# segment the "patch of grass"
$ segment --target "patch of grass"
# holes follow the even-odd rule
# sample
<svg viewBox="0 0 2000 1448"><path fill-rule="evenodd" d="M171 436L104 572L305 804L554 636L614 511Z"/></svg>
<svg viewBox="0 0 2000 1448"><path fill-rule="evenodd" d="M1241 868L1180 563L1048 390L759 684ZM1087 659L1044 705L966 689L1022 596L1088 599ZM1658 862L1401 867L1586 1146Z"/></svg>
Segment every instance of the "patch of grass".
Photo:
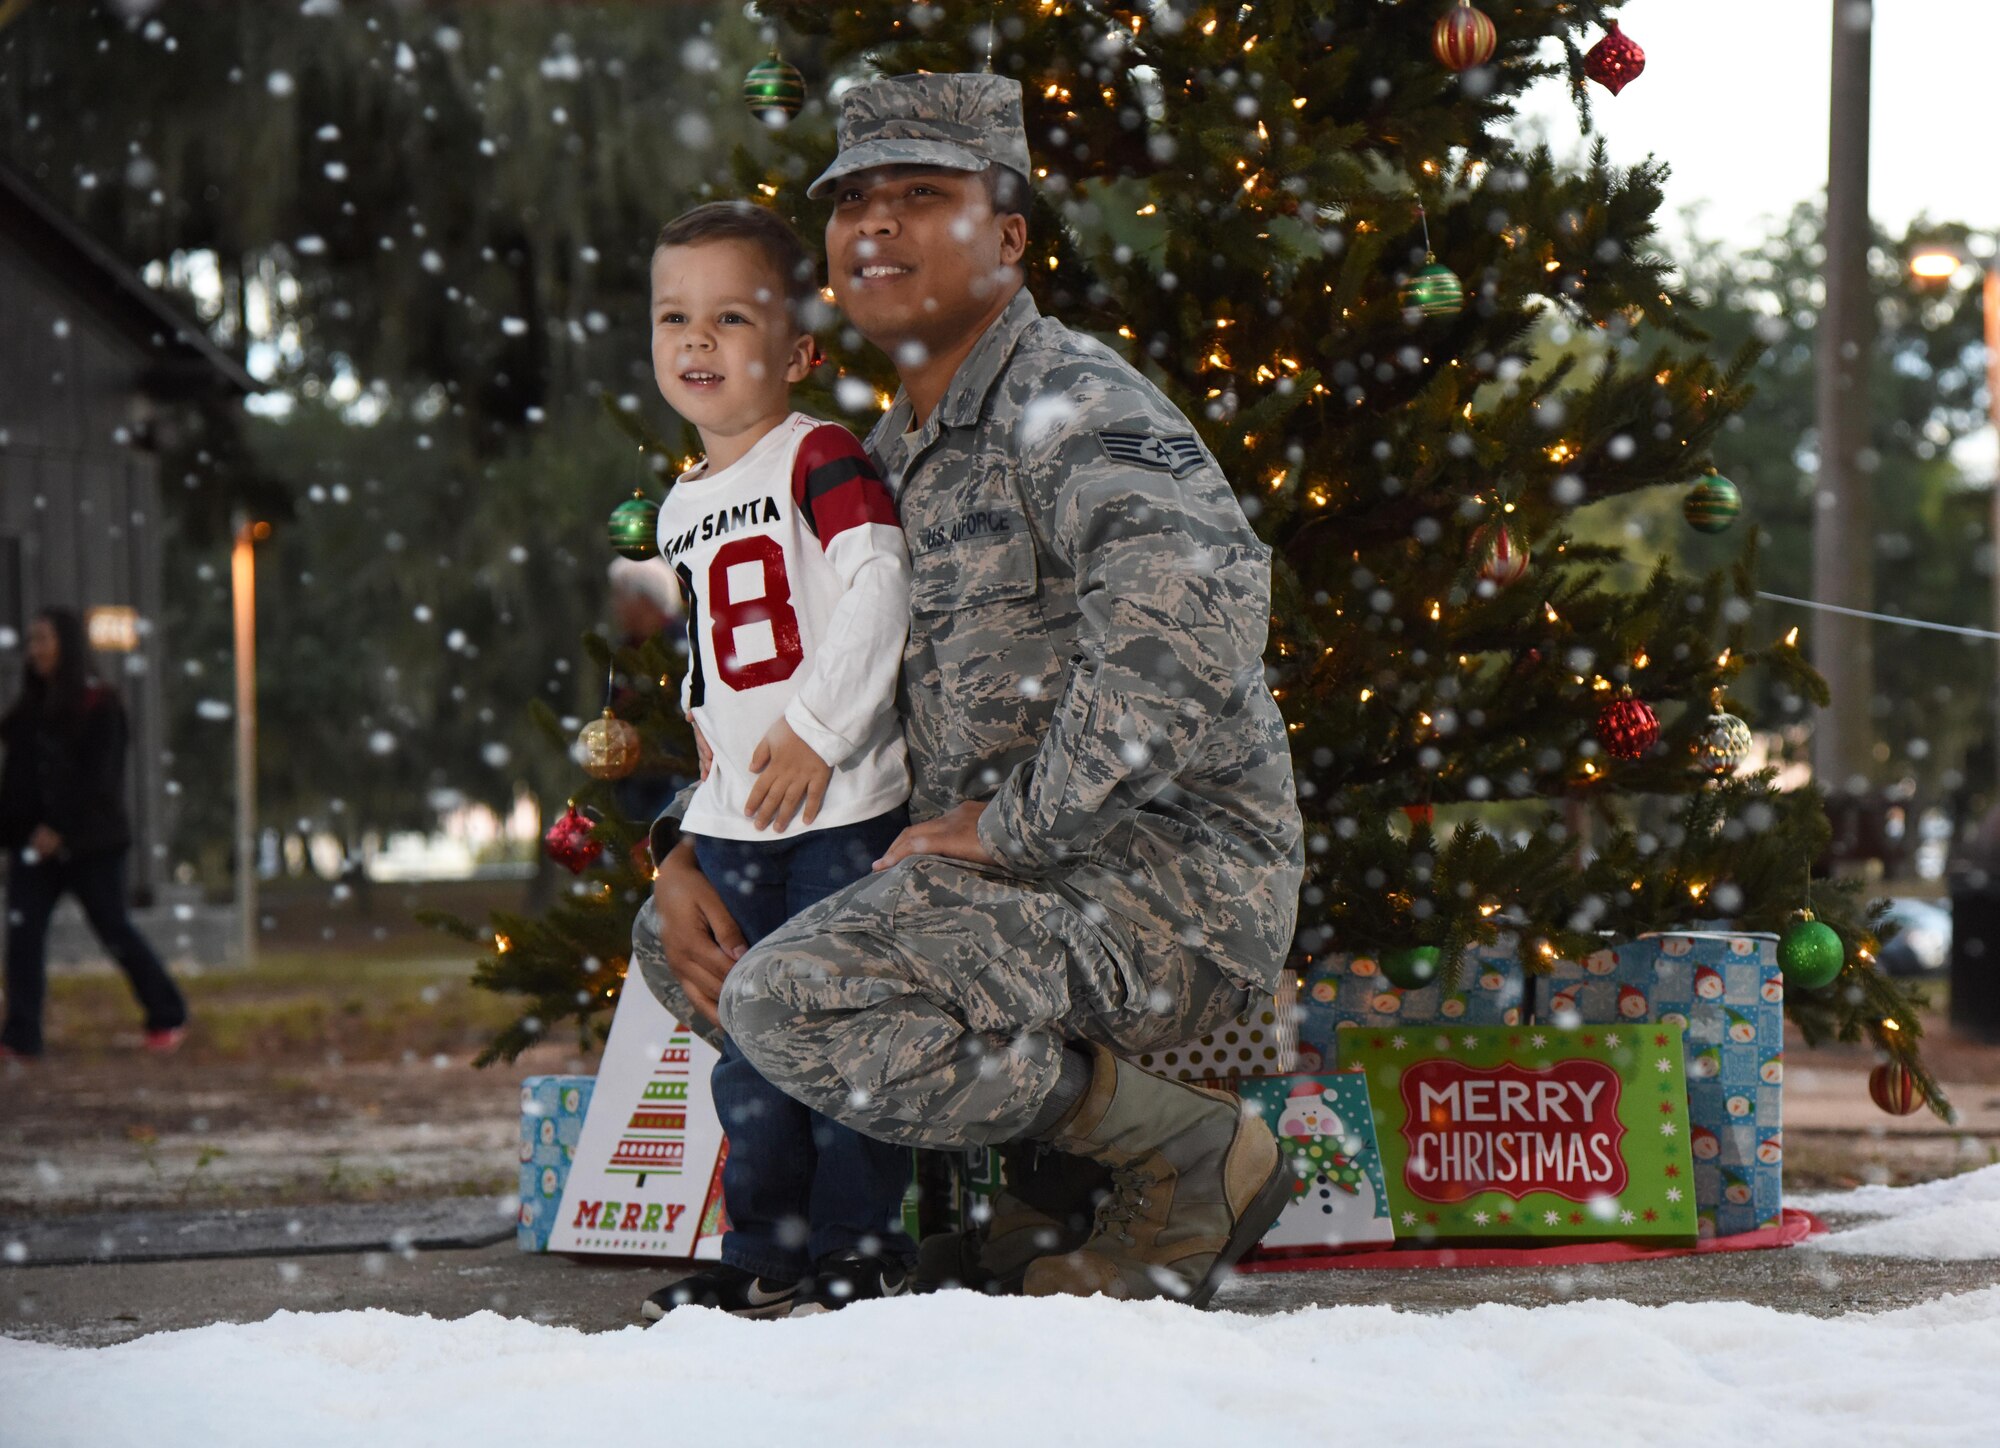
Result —
<svg viewBox="0 0 2000 1448"><path fill-rule="evenodd" d="M350 1060L399 1059L407 1053L460 1055L477 1050L515 1015L511 1003L469 985L470 957L458 955L356 952L275 954L244 970L213 970L179 977L195 1023L182 1052L195 1060L317 1060L331 1050ZM46 1023L52 1045L69 1055L114 1055L135 1045L140 1017L122 977L112 974L62 975L51 981Z"/></svg>

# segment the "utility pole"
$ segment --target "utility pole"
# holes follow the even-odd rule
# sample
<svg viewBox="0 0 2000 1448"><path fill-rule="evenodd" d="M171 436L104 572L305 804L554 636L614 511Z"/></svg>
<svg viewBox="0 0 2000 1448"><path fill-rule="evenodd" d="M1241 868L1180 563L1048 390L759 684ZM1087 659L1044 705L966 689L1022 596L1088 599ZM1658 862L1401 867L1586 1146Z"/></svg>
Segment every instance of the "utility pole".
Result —
<svg viewBox="0 0 2000 1448"><path fill-rule="evenodd" d="M1983 334L1987 355L1987 382L1990 415L1996 438L2000 440L2000 253L1986 261L1982 287L1983 303ZM1996 462L1989 507L1991 524L1989 543L1992 550L1992 577L1995 629L2000 631L2000 462ZM1995 730L2000 732L2000 668L1997 668L1993 721ZM2000 770L2000 735L1993 740L1996 770ZM2000 782L1990 778L1982 783L1990 787ZM2000 791L1993 797L2000 801Z"/></svg>
<svg viewBox="0 0 2000 1448"><path fill-rule="evenodd" d="M1816 401L1819 464L1815 493L1813 595L1817 601L1865 610L1873 608L1872 476L1861 462L1869 443L1868 366L1874 328L1867 261L1870 237L1868 202L1872 9L1867 0L1833 0L1829 170L1824 251L1825 302L1817 330ZM1872 774L1874 686L1869 622L1828 612L1816 621L1811 658L1831 689L1832 704L1818 716L1813 738L1814 778L1829 795L1843 792Z"/></svg>

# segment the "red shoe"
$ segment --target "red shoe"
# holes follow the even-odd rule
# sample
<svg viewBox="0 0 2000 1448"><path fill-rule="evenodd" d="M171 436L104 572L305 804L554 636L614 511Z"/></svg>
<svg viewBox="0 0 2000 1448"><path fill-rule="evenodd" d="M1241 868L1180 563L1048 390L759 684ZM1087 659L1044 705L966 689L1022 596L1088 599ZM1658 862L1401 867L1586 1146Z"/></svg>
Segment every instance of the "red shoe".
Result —
<svg viewBox="0 0 2000 1448"><path fill-rule="evenodd" d="M178 1050L186 1036L188 1029L184 1026L159 1030L148 1030L144 1036L144 1048L147 1052L158 1055L168 1055Z"/></svg>
<svg viewBox="0 0 2000 1448"><path fill-rule="evenodd" d="M39 1061L39 1056L18 1051L11 1047L0 1043L0 1062L16 1061L29 1064Z"/></svg>

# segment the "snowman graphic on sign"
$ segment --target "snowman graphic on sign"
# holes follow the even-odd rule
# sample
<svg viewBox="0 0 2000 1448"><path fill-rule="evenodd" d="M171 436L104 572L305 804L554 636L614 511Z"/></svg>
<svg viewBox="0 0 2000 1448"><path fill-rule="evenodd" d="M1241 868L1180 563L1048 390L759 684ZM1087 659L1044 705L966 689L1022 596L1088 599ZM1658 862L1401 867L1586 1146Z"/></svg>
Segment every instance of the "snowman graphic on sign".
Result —
<svg viewBox="0 0 2000 1448"><path fill-rule="evenodd" d="M1332 1245L1380 1237L1378 1201L1373 1181L1358 1162L1366 1143L1349 1129L1336 1106L1336 1093L1308 1077L1294 1083L1277 1123L1282 1145L1296 1175L1292 1204L1262 1240L1265 1246Z"/></svg>

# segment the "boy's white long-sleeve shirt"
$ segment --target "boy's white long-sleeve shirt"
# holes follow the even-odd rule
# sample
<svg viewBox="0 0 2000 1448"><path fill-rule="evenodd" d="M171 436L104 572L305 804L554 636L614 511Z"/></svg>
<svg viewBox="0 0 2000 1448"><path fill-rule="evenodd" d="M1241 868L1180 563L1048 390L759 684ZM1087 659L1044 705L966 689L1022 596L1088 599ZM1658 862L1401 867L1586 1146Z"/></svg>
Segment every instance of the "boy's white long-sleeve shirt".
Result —
<svg viewBox="0 0 2000 1448"><path fill-rule="evenodd" d="M796 818L784 832L758 828L743 812L754 780L749 764L758 744L780 716L833 770L814 830L868 820L906 801L911 784L895 699L909 621L909 560L892 499L856 438L843 427L794 412L733 465L710 476L699 467L677 478L660 511L658 538L661 555L673 568L687 600L688 665L681 701L709 743L714 763L681 822L687 833L735 839L790 838L806 827Z"/></svg>

